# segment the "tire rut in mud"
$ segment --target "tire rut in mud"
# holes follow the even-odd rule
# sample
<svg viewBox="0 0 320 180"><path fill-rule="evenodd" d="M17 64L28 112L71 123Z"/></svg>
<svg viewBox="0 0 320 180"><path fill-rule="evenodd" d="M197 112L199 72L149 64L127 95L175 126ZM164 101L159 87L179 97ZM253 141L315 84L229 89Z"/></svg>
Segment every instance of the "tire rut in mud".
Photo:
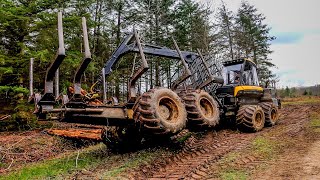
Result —
<svg viewBox="0 0 320 180"><path fill-rule="evenodd" d="M210 176L217 166L217 162L230 152L236 151L248 147L254 138L272 131L276 127L266 128L259 132L255 133L241 134L233 131L225 130L217 132L209 132L201 138L196 138L195 136L191 136L185 143L181 151L170 157L164 157L164 159L155 161L151 164L141 166L137 169L133 170L125 177L129 179L203 179ZM294 107L285 108L282 112L278 123L280 127L285 127L284 131L277 135L278 136L288 135L293 136L301 131L308 119L308 112L310 107L306 106ZM234 165L244 167L253 168L259 164L263 163L265 160L255 156L247 155L249 156L240 157L234 161Z"/></svg>
<svg viewBox="0 0 320 180"><path fill-rule="evenodd" d="M286 134L292 137L296 135L303 130L304 126L304 125L307 121L309 116L309 112L311 108L310 106L288 106L281 116L281 118L282 122L278 124L280 125L282 124L286 126L286 131L285 129Z"/></svg>
<svg viewBox="0 0 320 180"><path fill-rule="evenodd" d="M310 110L310 106L301 106L297 107L293 106L285 106L287 107L281 110L280 109L281 115L276 126L268 128L264 128L262 131L255 133L240 133L229 130L221 130L217 132L197 133L190 133L189 131L185 130L176 135L176 139L182 139L186 136L189 136L182 145L177 153L173 155L165 154L150 162L143 162L137 167L132 168L121 174L118 178L129 179L203 179L212 177L216 177L219 167L219 163L229 152L237 152L240 150L244 150L250 146L254 138L258 136L271 135L276 138L281 138L284 136L292 136L295 134L303 132L303 128L308 120L308 111ZM261 164L264 164L266 160L258 156L254 156L250 154L239 157L232 162L234 167L239 167L249 169L254 169ZM98 170L93 170L93 175L95 171L99 174Z"/></svg>
<svg viewBox="0 0 320 180"><path fill-rule="evenodd" d="M208 165L212 164L216 162L220 159L226 154L232 151L241 149L245 147L250 143L250 139L253 137L252 134L241 134L234 132L226 131L222 131L218 133L210 132L205 135L202 138L198 139L192 136L188 139L182 150L173 156L165 159L153 162L153 164L146 166L142 167L134 172L130 173L126 178L133 179L178 179L202 179L208 175L209 171L207 171Z"/></svg>

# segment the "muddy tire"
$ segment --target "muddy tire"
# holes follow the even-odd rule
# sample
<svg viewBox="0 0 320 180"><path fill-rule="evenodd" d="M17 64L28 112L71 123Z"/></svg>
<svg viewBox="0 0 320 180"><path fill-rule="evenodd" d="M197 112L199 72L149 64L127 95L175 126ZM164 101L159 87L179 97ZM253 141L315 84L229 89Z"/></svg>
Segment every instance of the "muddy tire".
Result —
<svg viewBox="0 0 320 180"><path fill-rule="evenodd" d="M143 131L144 130L153 134L165 134L169 135L171 134L175 134L179 132L185 128L187 119L187 113L184 105L182 101L178 95L170 89L164 88L154 88L156 89L151 89L147 92L142 95L136 110L134 113L134 118L138 118Z"/></svg>
<svg viewBox="0 0 320 180"><path fill-rule="evenodd" d="M139 96L136 100L134 105L132 109L133 111L133 118L137 126L138 124L139 126L140 120L140 112L138 110L139 106L140 108L140 104L139 102L142 96Z"/></svg>
<svg viewBox="0 0 320 180"><path fill-rule="evenodd" d="M109 149L114 152L127 152L132 150L136 150L141 144L142 139L138 131L133 127L106 127L102 130L102 134L101 137L103 142L107 147Z"/></svg>
<svg viewBox="0 0 320 180"><path fill-rule="evenodd" d="M272 103L264 102L259 104L261 106L263 111L264 111L265 117L265 126L271 126L275 125L277 121L279 116L278 112L278 108Z"/></svg>
<svg viewBox="0 0 320 180"><path fill-rule="evenodd" d="M188 120L188 125L190 128L205 127L212 127L216 126L219 122L220 116L220 112L218 106L218 104L210 94L202 90L193 90L187 92L183 99L186 107Z"/></svg>
<svg viewBox="0 0 320 180"><path fill-rule="evenodd" d="M236 116L236 123L239 129L245 131L255 132L259 131L264 127L265 121L265 117L264 112L260 106L258 105L244 105L239 108L239 109Z"/></svg>

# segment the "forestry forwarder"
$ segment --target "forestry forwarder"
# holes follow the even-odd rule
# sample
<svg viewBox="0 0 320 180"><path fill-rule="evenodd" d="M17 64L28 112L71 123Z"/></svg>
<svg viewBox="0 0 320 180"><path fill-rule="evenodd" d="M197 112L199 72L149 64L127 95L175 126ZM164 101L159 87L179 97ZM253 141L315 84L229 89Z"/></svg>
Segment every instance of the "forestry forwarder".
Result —
<svg viewBox="0 0 320 180"><path fill-rule="evenodd" d="M141 141L141 137L159 135L173 135L187 127L191 129L196 128L213 127L219 123L220 116L224 118L236 117L236 121L240 128L259 132L265 125L274 125L278 117L278 109L276 104L272 102L273 98L267 89L259 88L255 63L245 59L225 62L221 77L219 69L216 65L209 67L200 52L196 53L184 51L180 51L174 40L175 50L164 47L140 43L139 34L135 31L126 37L106 63L102 83L106 82L105 78L109 76L122 56L129 53L139 53L141 58L141 65L129 79L127 103L121 105L117 103L109 104L88 102L81 88L81 78L91 59L85 20L83 17L84 57L82 63L75 73L72 91L73 95L70 99L64 98L62 107L56 109L57 103L53 93L53 83L54 75L65 57L62 27L62 15L60 12L58 18L59 48L55 60L47 70L44 95L35 99L38 117L48 119L47 114L60 113L60 121L83 124L103 125L111 128L104 128L101 139L110 147L119 149L124 144L135 145ZM171 85L171 89L160 87L149 90L141 95L136 94L136 81L148 70L149 66L145 58L145 54L181 60L184 72ZM186 83L189 79L191 83Z"/></svg>
<svg viewBox="0 0 320 180"><path fill-rule="evenodd" d="M83 18L84 58L80 66L75 73L72 91L72 96L69 100L65 95L63 99L63 104L60 108L53 93L53 81L55 72L59 67L66 55L63 41L62 18L62 14L58 13L58 19L59 49L54 60L47 70L45 81L45 88L44 95L35 99L37 109L35 112L39 118L50 119L51 114L58 114L59 120L63 122L106 126L102 133L102 139L109 147L119 149L124 144L133 146L140 142L142 137L150 136L151 137L162 135L168 136L176 134L182 130L190 123L194 122L200 126L215 126L219 120L219 108L217 103L211 95L207 92L193 89L187 92L181 85L194 74L193 68L189 69L188 63L202 64L201 68L206 68L207 75L209 75L209 71L202 57L200 58L198 54L192 52L180 51L178 46L173 39L175 50L163 47L148 44L144 44L140 42L139 34L135 31L127 36L118 47L107 62L104 69L104 74L102 77L102 83L104 83L106 78L112 73L112 70L119 61L121 57L129 53L135 53L140 54L141 62L140 67L133 73L129 80L127 103L122 104L114 103L110 104L102 103L93 103L88 100L88 96L84 96L81 86L81 78L84 72L91 60L91 54L89 48L87 31L85 18ZM170 88L159 87L151 89L141 95L137 95L136 84L137 80L148 70L149 66L144 55L157 56L180 60L183 66L183 73L171 84ZM210 85L220 83L224 83L222 77L211 76L209 78L204 76L203 81L199 80L193 84L195 88L205 88ZM193 94L195 97L190 99L187 95Z"/></svg>

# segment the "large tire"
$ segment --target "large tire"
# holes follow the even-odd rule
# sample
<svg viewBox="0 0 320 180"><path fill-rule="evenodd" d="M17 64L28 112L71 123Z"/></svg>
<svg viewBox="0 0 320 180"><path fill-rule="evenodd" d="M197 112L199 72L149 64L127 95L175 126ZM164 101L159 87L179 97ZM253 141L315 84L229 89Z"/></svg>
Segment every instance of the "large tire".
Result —
<svg viewBox="0 0 320 180"><path fill-rule="evenodd" d="M279 116L278 113L278 109L273 103L263 102L259 104L261 106L263 111L264 111L265 117L265 126L271 126L275 125L277 121Z"/></svg>
<svg viewBox="0 0 320 180"><path fill-rule="evenodd" d="M219 122L220 118L220 113L219 109L218 104L210 94L202 90L193 90L187 92L183 99L184 99L185 104L188 115L188 124L190 128L197 127L212 127L216 126Z"/></svg>
<svg viewBox="0 0 320 180"><path fill-rule="evenodd" d="M185 128L187 119L187 115L185 107L182 101L178 95L170 89L164 88L154 88L156 89L151 89L147 92L142 95L138 105L134 113L134 118L139 118L142 129L153 134L165 134L169 135L178 133Z"/></svg>
<svg viewBox="0 0 320 180"><path fill-rule="evenodd" d="M102 130L102 134L101 137L103 142L107 147L109 149L115 152L126 152L137 149L141 143L142 138L141 137L141 136L135 127L106 127Z"/></svg>
<svg viewBox="0 0 320 180"><path fill-rule="evenodd" d="M259 131L264 127L265 121L265 117L264 113L262 109L259 105L244 105L240 107L237 113L236 120L237 125L240 130L255 132Z"/></svg>
<svg viewBox="0 0 320 180"><path fill-rule="evenodd" d="M139 102L142 96L139 96L136 100L134 105L132 109L133 111L133 118L136 124L136 125L140 123L140 112L138 110L139 106L140 108L140 104Z"/></svg>

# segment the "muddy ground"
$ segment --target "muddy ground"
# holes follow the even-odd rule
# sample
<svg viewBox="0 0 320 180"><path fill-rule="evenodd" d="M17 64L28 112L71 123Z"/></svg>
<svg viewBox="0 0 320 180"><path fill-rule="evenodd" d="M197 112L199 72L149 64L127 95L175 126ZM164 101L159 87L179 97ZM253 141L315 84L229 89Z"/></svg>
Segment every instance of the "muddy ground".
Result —
<svg viewBox="0 0 320 180"><path fill-rule="evenodd" d="M0 133L0 174L4 177L21 173L25 167L38 167L37 164L48 162L53 159L58 159L69 157L68 160L83 161L89 159L82 155L88 152L96 154L90 158L90 163L70 168L55 174L43 174L27 177L42 179L52 178L63 179L320 179L320 102L307 103L287 103L282 110L278 124L273 127L268 127L257 133L241 133L235 130L226 129L214 130L203 133L193 133L185 131L179 137L181 141L160 147L149 146L137 151L121 154L111 152L102 144L74 141L52 136L42 131L12 132Z"/></svg>

